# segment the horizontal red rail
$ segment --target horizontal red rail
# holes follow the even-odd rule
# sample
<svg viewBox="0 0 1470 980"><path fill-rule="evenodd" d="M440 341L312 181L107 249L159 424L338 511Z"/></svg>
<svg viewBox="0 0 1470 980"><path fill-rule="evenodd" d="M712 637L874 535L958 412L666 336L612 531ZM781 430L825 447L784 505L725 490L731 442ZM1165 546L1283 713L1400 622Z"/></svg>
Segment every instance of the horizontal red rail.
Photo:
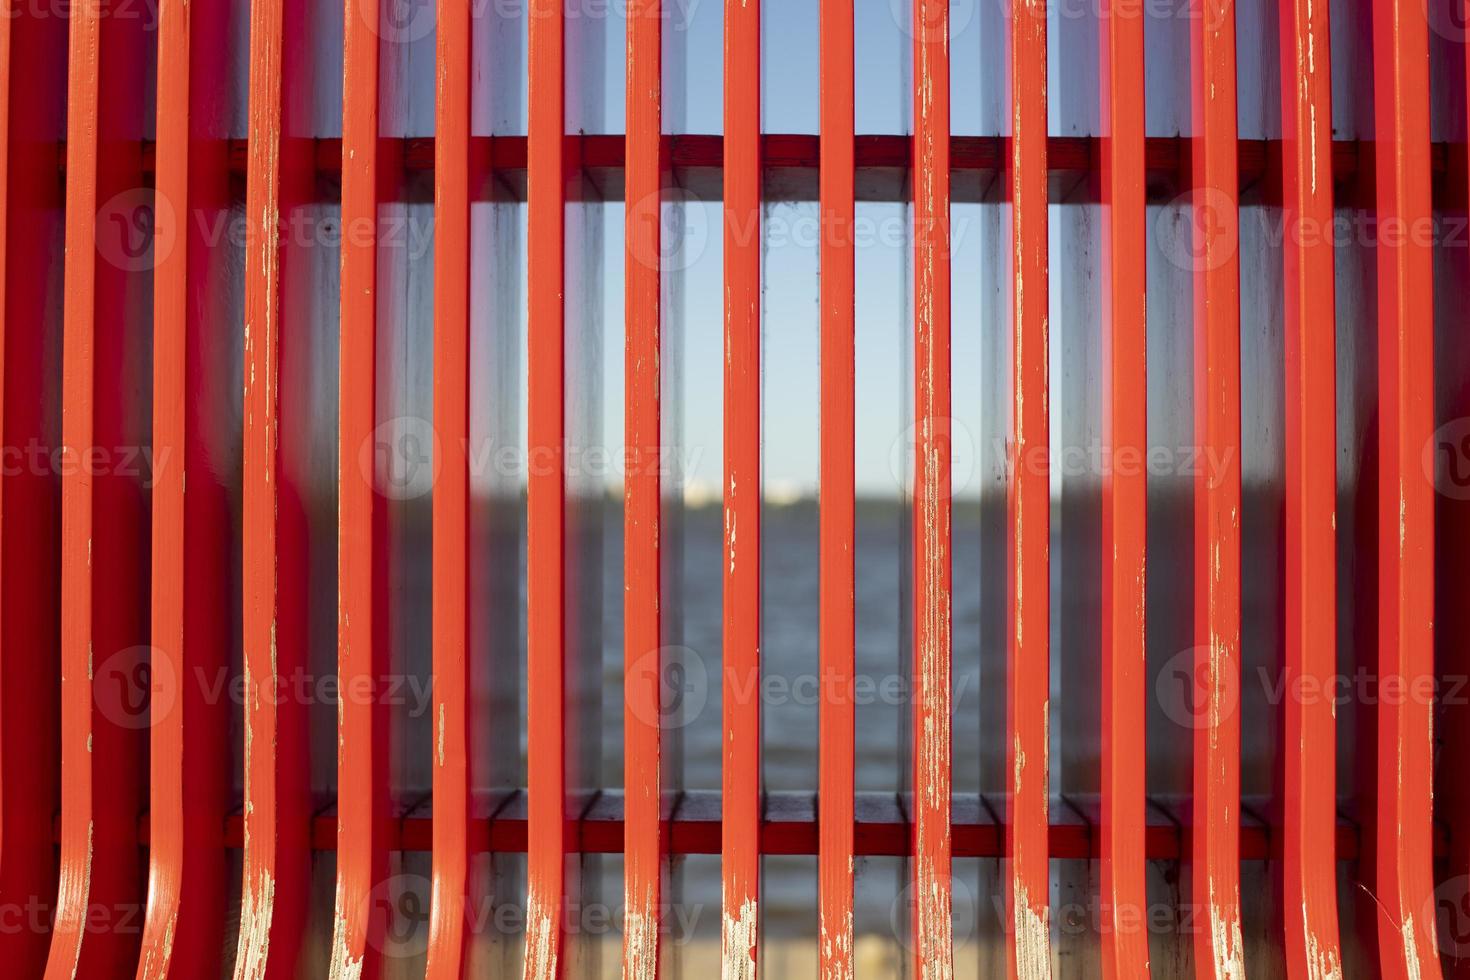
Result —
<svg viewBox="0 0 1470 980"><path fill-rule="evenodd" d="M814 178L820 162L820 146L817 134L765 134L761 138L761 159L764 170L811 170ZM1095 137L1049 136L1046 155L1048 171L1054 174L1101 172L1105 141ZM481 175L489 172L492 157L496 174L510 174L526 170L526 137L507 135L470 138L471 172ZM953 172L999 172L1008 160L1007 139L991 136L950 136L950 165ZM912 137L888 134L855 136L854 165L858 171L908 168L911 163ZM664 135L666 157L674 168L719 170L723 164L723 138L717 134ZM566 136L568 162L577 161L582 168L621 170L625 159L625 137L621 134ZM1279 139L1237 141L1241 185L1249 186L1279 169L1284 144ZM1145 144L1145 169L1153 174L1180 172L1189 166L1189 140L1181 137L1149 137ZM380 142L384 161L400 153L403 169L412 172L432 172L435 152L433 137L385 137ZM1369 172L1374 145L1371 141L1335 140L1332 144L1332 175L1338 185L1352 180L1360 171ZM316 170L329 176L341 170L341 140L334 138L316 139ZM1431 172L1438 174L1448 171L1453 151L1464 152L1465 144L1440 141L1431 145ZM244 177L248 140L229 139L230 170ZM155 143L143 140L144 172L153 172ZM857 198L870 201L878 189L859 180ZM65 143L57 143L57 168L65 170ZM956 200L965 188L955 186ZM815 200L816 182L809 188Z"/></svg>
<svg viewBox="0 0 1470 980"><path fill-rule="evenodd" d="M761 817L760 852L764 855L817 855L819 830L815 795L797 792L767 792ZM907 800L886 792L859 792L855 802L854 855L858 857L907 856L913 852ZM668 827L668 855L719 854L721 836L720 793L712 791L685 791L674 804ZM1047 850L1052 861L1101 857L1100 809L1096 797L1068 796L1064 802L1053 798ZM999 816L1003 800L956 792L953 811L954 858L998 857L1004 854L1004 830ZM623 793L606 791L585 809L568 846L570 853L622 853L624 844ZM471 820L468 845L473 852L525 853L528 816L524 792L507 797L491 816ZM1162 799L1151 800L1145 834L1145 857L1149 860L1176 860L1189 852L1189 828L1177 803ZM390 850L424 854L431 850L433 816L427 803L394 818L385 833L385 846ZM1273 839L1264 820L1247 818L1241 822L1240 851L1242 861L1279 859L1281 841ZM1356 861L1361 853L1362 832L1358 824L1344 816L1336 824L1337 861ZM337 849L337 818L326 809L311 819L311 847L319 853ZM239 850L244 826L238 810L225 820L225 846ZM1435 825L1434 853L1438 856L1448 855L1449 834L1444 826ZM1246 798L1243 813L1264 813L1268 801ZM149 838L147 815L139 817L139 840L145 847Z"/></svg>

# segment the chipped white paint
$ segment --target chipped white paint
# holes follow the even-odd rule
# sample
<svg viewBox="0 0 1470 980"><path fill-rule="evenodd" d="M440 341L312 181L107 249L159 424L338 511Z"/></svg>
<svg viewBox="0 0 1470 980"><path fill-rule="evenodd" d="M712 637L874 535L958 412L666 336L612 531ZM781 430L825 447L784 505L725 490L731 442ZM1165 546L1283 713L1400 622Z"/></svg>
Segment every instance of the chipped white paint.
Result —
<svg viewBox="0 0 1470 980"><path fill-rule="evenodd" d="M524 980L557 980L557 939L551 913L547 906L546 899L533 891L527 923L524 975Z"/></svg>
<svg viewBox="0 0 1470 980"><path fill-rule="evenodd" d="M836 934L831 933L823 922L820 932L820 949L823 965L823 980L853 980L853 944L854 926L852 909L846 911L841 925ZM849 859L849 873L851 870L851 859Z"/></svg>
<svg viewBox="0 0 1470 980"><path fill-rule="evenodd" d="M1330 944L1324 947L1317 936L1308 927L1306 931L1307 957L1307 965L1309 980L1342 980L1343 976L1340 960L1336 949Z"/></svg>
<svg viewBox="0 0 1470 980"><path fill-rule="evenodd" d="M658 962L658 920L656 915L645 915L642 909L653 905L653 897L650 892L640 901L633 896L629 896L625 919L625 963L624 980L656 980Z"/></svg>
<svg viewBox="0 0 1470 980"><path fill-rule="evenodd" d="M757 906L753 899L747 898L741 904L737 914L733 914L729 908L724 909L722 924L722 957L721 980L756 980Z"/></svg>
<svg viewBox="0 0 1470 980"><path fill-rule="evenodd" d="M344 913L339 909L335 917L332 952L330 962L330 980L361 980L364 965L362 954L354 956L348 948L349 944L348 936L349 924Z"/></svg>
<svg viewBox="0 0 1470 980"><path fill-rule="evenodd" d="M271 922L274 905L275 881L269 871L261 870L254 874L247 873L242 899L239 938L235 980L264 980L269 952Z"/></svg>
<svg viewBox="0 0 1470 980"><path fill-rule="evenodd" d="M1407 913L1400 929L1406 970L1405 976L1407 980L1422 980L1420 957L1417 947L1417 939L1414 918L1412 913Z"/></svg>
<svg viewBox="0 0 1470 980"><path fill-rule="evenodd" d="M1013 780L1015 793L1020 795L1023 785L1023 776L1026 763L1026 756L1020 735L1016 734L1014 738L1014 769Z"/></svg>
<svg viewBox="0 0 1470 980"><path fill-rule="evenodd" d="M1238 896L1231 902L1228 910L1222 907L1214 893L1214 887L1212 881L1209 909L1212 951L1215 959L1213 976L1218 980L1244 980L1243 940L1239 915L1239 903Z"/></svg>
<svg viewBox="0 0 1470 980"><path fill-rule="evenodd" d="M138 975L138 980L165 980L168 975L177 923L178 901L169 902L166 921L161 942L157 944L149 943L145 945Z"/></svg>
<svg viewBox="0 0 1470 980"><path fill-rule="evenodd" d="M1015 980L1050 980L1049 924L1049 910L1044 901L1039 906L1033 905L1029 891L1025 883L1017 883L1013 906L1013 923L1015 946Z"/></svg>

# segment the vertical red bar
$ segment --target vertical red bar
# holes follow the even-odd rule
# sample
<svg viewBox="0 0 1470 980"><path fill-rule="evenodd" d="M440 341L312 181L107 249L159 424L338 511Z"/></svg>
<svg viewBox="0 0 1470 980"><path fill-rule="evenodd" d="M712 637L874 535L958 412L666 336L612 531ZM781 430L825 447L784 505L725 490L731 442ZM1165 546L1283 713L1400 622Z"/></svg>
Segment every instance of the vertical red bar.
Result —
<svg viewBox="0 0 1470 980"><path fill-rule="evenodd" d="M139 930L124 927L123 915L140 906L141 861L136 839L145 757L141 703L148 691L137 688L119 705L110 686L136 675L147 653L142 566L147 561L146 517L139 485L111 462L142 437L128 414L130 352L137 351L143 322L131 314L144 273L112 249L99 248L98 229L110 213L133 218L146 203L141 184L142 29L138 20L123 21L100 4L87 3L71 9L67 134L67 179L62 356L61 728L61 870L53 939L45 975L56 980L132 976L138 963Z"/></svg>
<svg viewBox="0 0 1470 980"><path fill-rule="evenodd" d="M1373 0L1373 21L1378 243L1379 514L1378 519L1379 685L1394 684L1408 696L1380 698L1377 709L1377 810L1374 823L1381 974L1389 980L1440 977L1433 900L1432 768L1434 751L1430 691L1434 676L1433 621L1434 498L1432 485L1424 478L1420 461L1434 430L1433 290L1428 31L1422 7L1406 0Z"/></svg>
<svg viewBox="0 0 1470 980"><path fill-rule="evenodd" d="M949 21L947 0L914 0L914 143L913 162L915 418L913 505L914 648L913 913L915 975L923 980L952 976L951 763L951 670L952 616L951 507L950 280L950 202Z"/></svg>
<svg viewBox="0 0 1470 980"><path fill-rule="evenodd" d="M1193 738L1192 910L1197 922L1195 949L1197 975L1208 980L1239 980L1244 970L1239 891L1240 725L1238 699L1227 696L1240 682L1240 459L1241 442L1236 61L1234 0L1194 0L1191 69L1193 128L1194 361L1195 436L1199 458L1210 462L1197 470L1194 493L1194 616L1196 689L1203 695L1203 711Z"/></svg>
<svg viewBox="0 0 1470 980"><path fill-rule="evenodd" d="M287 113L283 98L290 62L286 44L296 44L304 28L296 0L254 0L251 5L244 293L244 354L242 515L244 714L244 847L239 938L234 980L285 980L295 975L306 913L310 805L307 769L306 705L287 695L290 682L305 666L303 545L283 460L282 366L296 342L283 317L288 248L282 231L300 201L303 140L286 132Z"/></svg>
<svg viewBox="0 0 1470 980"><path fill-rule="evenodd" d="M660 0L634 0L628 7L627 50L625 221L626 327L625 378L625 657L625 887L624 976L630 980L653 980L658 976L663 868L661 722L661 487L659 467L661 456L661 137L662 5Z"/></svg>
<svg viewBox="0 0 1470 980"><path fill-rule="evenodd" d="M1283 158L1283 227L1286 418L1285 651L1288 690L1332 691L1336 666L1336 369L1333 237L1326 231L1333 226L1330 39L1329 9L1313 0L1293 0L1280 4ZM1311 980L1342 975L1337 912L1335 706L1330 698L1287 697L1284 704L1284 835L1282 880L1287 972L1293 980Z"/></svg>
<svg viewBox="0 0 1470 980"><path fill-rule="evenodd" d="M1010 339L1012 378L1010 483L1008 489L1010 540L1008 681L1007 694L1007 770L1012 776L1006 811L1007 905L1009 912L1008 975L1014 979L1050 976L1048 818L1049 772L1049 556L1050 536L1048 299L1047 40L1045 0L1012 0L1008 52L1012 110L1010 172L1012 213L1013 329Z"/></svg>
<svg viewBox="0 0 1470 980"><path fill-rule="evenodd" d="M90 894L90 870L94 845L92 829L96 806L89 754L96 720L92 695L93 593L91 554L94 513L93 484L76 466L62 479L61 633L61 759L62 771L61 880L46 978L71 978L79 969ZM86 455L94 444L95 236L102 14L98 5L83 4L71 11L66 156L67 174L64 278L62 428L63 452L75 458Z"/></svg>
<svg viewBox="0 0 1470 980"><path fill-rule="evenodd" d="M223 491L200 434L212 420L198 392L210 382L204 377L206 349L223 335L196 299L204 298L210 247L193 216L204 213L225 174L222 140L208 138L208 105L219 82L217 49L227 12L224 7L191 11L182 0L164 0L159 9L158 105L154 232L153 455L155 459L152 522L152 698L149 821L150 886L138 980L197 977L219 973L224 926L226 869L222 833L228 789L222 758L228 751L225 708L189 679L226 668L228 616L218 585L227 570L225 551L228 529ZM186 473L194 478L193 491L185 496Z"/></svg>
<svg viewBox="0 0 1470 980"><path fill-rule="evenodd" d="M436 84L434 324L433 451L441 457L432 498L432 611L435 747L433 764L432 891L426 973L427 980L460 980L466 957L466 897L469 893L469 825L471 809L469 614L469 471L470 323L469 150L471 95L472 6L459 0L438 0L436 41L437 59Z"/></svg>
<svg viewBox="0 0 1470 980"><path fill-rule="evenodd" d="M819 770L819 948L822 980L853 980L854 757L855 472L854 163L854 9L852 0L822 0L820 11L821 54L820 267L821 346L820 569L819 644L823 699L820 711Z"/></svg>
<svg viewBox="0 0 1470 980"><path fill-rule="evenodd" d="M565 526L564 440L565 436L564 321L565 261L564 57L565 33L563 0L532 0L530 7L530 61L528 157L529 403L528 443L533 464L528 478L527 579L528 623L528 857L529 891L525 962L525 980L552 980L559 975L565 925L568 847L571 843L566 782L567 742L564 581Z"/></svg>
<svg viewBox="0 0 1470 980"><path fill-rule="evenodd" d="M4 55L0 60L0 160L4 215L0 230L3 270L3 444L8 447L57 447L52 417L55 400L54 339L59 326L60 291L52 285L55 250L35 247L37 242L54 241L64 192L57 174L56 144L66 107L67 23L50 10L11 0L0 6ZM57 895L58 870L53 825L59 802L58 681L58 491L52 468L33 464L15 467L3 475L0 614L0 850L0 905L22 909L38 897ZM20 976L38 976L44 967L50 940L49 919L43 915L37 923L0 931L0 962Z"/></svg>
<svg viewBox="0 0 1470 980"><path fill-rule="evenodd" d="M726 0L724 46L724 422L724 487L722 869L722 977L726 980L755 980L758 962L761 793L760 788L760 709L757 680L760 676L761 444L761 285L760 0Z"/></svg>
<svg viewBox="0 0 1470 980"><path fill-rule="evenodd" d="M1144 17L1139 0L1108 0L1101 25L1101 169L1102 267L1108 292L1103 300L1103 439L1112 463L1102 473L1102 680L1101 835L1102 967L1107 980L1126 980L1149 975L1145 846L1146 798L1146 650L1147 469L1119 462L1147 458L1147 391Z"/></svg>
<svg viewBox="0 0 1470 980"><path fill-rule="evenodd" d="M338 748L338 845L333 945L330 962L333 978L375 977L379 972L385 912L371 894L387 872L387 729L378 691L385 654L380 648L379 587L385 555L379 544L380 521L373 469L362 466L363 448L373 445L376 396L376 318L379 64L378 0L343 0L344 42L342 160L341 211L342 228L339 339L338 556L338 667L341 691Z"/></svg>

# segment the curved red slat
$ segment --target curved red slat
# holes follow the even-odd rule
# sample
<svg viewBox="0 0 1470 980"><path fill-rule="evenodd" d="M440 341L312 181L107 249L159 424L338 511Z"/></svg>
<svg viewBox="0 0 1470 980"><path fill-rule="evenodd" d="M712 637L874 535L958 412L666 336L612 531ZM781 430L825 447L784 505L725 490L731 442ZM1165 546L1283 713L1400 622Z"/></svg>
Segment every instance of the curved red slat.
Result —
<svg viewBox="0 0 1470 980"><path fill-rule="evenodd" d="M760 378L761 285L760 0L726 0L724 47L724 454L723 688L722 977L726 980L753 980L758 971L760 851L760 703L749 681L760 676L761 437Z"/></svg>
<svg viewBox="0 0 1470 980"><path fill-rule="evenodd" d="M201 433L212 419L201 391L212 383L207 373L221 361L215 355L233 330L203 313L209 302L206 279L213 253L198 221L178 219L218 209L228 190L228 163L223 140L209 138L208 108L221 83L217 50L223 42L229 8L223 4L191 9L181 0L164 0L159 9L158 149L155 208L153 451L155 461L152 521L152 700L149 817L149 894L137 980L199 977L220 972L227 869L222 829L227 807L226 771L219 761L228 754L226 706L208 698L202 684L184 682L196 676L212 676L225 669L230 616L217 585L228 573L229 515L225 489L213 471ZM192 477L192 491L185 497L186 474Z"/></svg>
<svg viewBox="0 0 1470 980"><path fill-rule="evenodd" d="M1380 685L1394 681L1410 692L1426 690L1434 676L1433 621L1434 498L1432 485L1424 477L1420 458L1434 431L1433 289L1428 30L1422 7L1408 0L1375 0L1372 6L1378 227L1386 231L1378 247L1378 397L1379 401L1378 542L1378 675ZM1380 972L1388 980L1423 980L1440 977L1433 898L1433 760L1432 703L1427 697L1382 697L1377 707L1376 813L1373 821Z"/></svg>
<svg viewBox="0 0 1470 980"><path fill-rule="evenodd" d="M663 177L661 138L662 5L660 0L634 0L629 6L627 36L627 126L625 198L626 349L625 356L625 593L624 632L625 694L624 717L625 773L625 915L623 967L627 980L654 980L659 973L661 900L664 871L661 738L661 516L661 480L657 460L661 459L661 188Z"/></svg>
<svg viewBox="0 0 1470 980"><path fill-rule="evenodd" d="M914 579L913 832L913 919L915 974L923 980L952 976L951 765L951 512L950 269L949 15L947 0L914 0L914 137L913 154L915 421L913 572Z"/></svg>
<svg viewBox="0 0 1470 980"><path fill-rule="evenodd" d="M430 980L460 980L466 956L466 898L469 893L469 828L471 805L469 618L469 460L467 451L470 428L469 153L472 30L470 5L456 0L438 2L436 91L434 327L434 452L441 455L432 501L432 564L433 704L436 738L433 770L432 889L426 977Z"/></svg>
<svg viewBox="0 0 1470 980"><path fill-rule="evenodd" d="M1244 972L1239 893L1240 727L1238 699L1228 695L1240 685L1240 455L1241 443L1237 120L1234 0L1195 0L1193 7L1191 74L1193 129L1194 384L1195 440L1202 458L1220 461L1197 471L1194 492L1194 682L1204 698L1202 715L1194 733L1191 903L1197 926L1194 946L1198 976L1212 980L1239 980Z"/></svg>
<svg viewBox="0 0 1470 980"><path fill-rule="evenodd" d="M1050 481L1045 452L1049 444L1048 348L1047 47L1045 0L1012 0L1008 52L1012 115L1009 172L1012 212L1013 331L1011 335L1012 407L1008 496L1009 525L1009 636L1007 674L1007 768L1011 784L1006 805L1008 975L1013 978L1037 978L1050 976L1048 821L1049 771Z"/></svg>
<svg viewBox="0 0 1470 980"><path fill-rule="evenodd" d="M371 895L387 874L388 858L385 837L388 801L387 719L378 691L387 654L379 641L384 631L379 621L386 554L381 545L381 516L372 470L362 467L362 450L374 440L376 380L379 65L378 0L344 0L343 155L353 163L342 171L341 226L349 231L341 242L341 307L339 323L338 569L338 671L343 694L338 712L338 851L333 942L329 964L332 980L372 978L379 974L386 910Z"/></svg>
<svg viewBox="0 0 1470 980"><path fill-rule="evenodd" d="M1323 231L1333 225L1329 8L1312 0L1293 0L1280 6L1283 148L1284 304L1286 409L1285 650L1288 691L1301 679L1317 690L1330 690L1336 670L1336 365L1333 239ZM1323 980L1342 977L1336 893L1336 724L1334 703L1328 698L1287 697L1284 704L1284 839L1282 868L1285 953L1288 976L1294 980Z"/></svg>
<svg viewBox="0 0 1470 980"><path fill-rule="evenodd" d="M235 980L283 980L295 976L307 911L309 800L306 704L281 694L305 668L305 590L303 529L283 458L283 439L293 421L283 412L282 367L295 351L295 336L282 314L290 251L281 230L303 198L302 183L310 170L309 143L286 132L288 114L283 97L288 82L297 80L294 46L305 31L299 0L253 0L251 6L247 184L245 214L243 452L242 501L242 634L244 677L244 845L239 939L234 967Z"/></svg>
<svg viewBox="0 0 1470 980"><path fill-rule="evenodd" d="M61 870L53 939L45 975L56 980L132 976L138 963L139 929L134 917L140 907L141 856L136 844L136 821L141 808L145 716L131 713L148 693L140 684L117 703L111 685L133 683L146 656L145 577L137 572L147 559L144 498L134 480L104 463L141 437L127 410L129 354L138 349L141 319L130 314L146 283L145 273L98 239L105 213L131 217L144 205L140 151L143 35L140 22L111 17L97 4L81 4L71 9L67 136L67 191L62 360L62 438L70 464L62 467L61 636Z"/></svg>
<svg viewBox="0 0 1470 980"><path fill-rule="evenodd" d="M564 154L565 12L562 0L532 0L529 9L530 82L527 175L529 316L529 458L543 461L528 477L527 574L528 630L528 892L525 980L552 980L560 974L565 923L568 850L572 843L566 767L567 715L566 709L564 440L565 436L565 337L564 332L566 172Z"/></svg>
<svg viewBox="0 0 1470 980"><path fill-rule="evenodd" d="M819 781L819 952L822 980L853 980L853 959L855 732L854 702L855 532L855 483L854 136L854 10L851 0L823 0L820 11L821 55L820 279L821 341L820 597L819 642L823 698L820 710Z"/></svg>
<svg viewBox="0 0 1470 980"><path fill-rule="evenodd" d="M1102 930L1102 968L1107 980L1131 980L1149 975L1149 935L1143 924L1147 901L1145 844L1147 815L1146 770L1138 761L1146 758L1147 641L1146 622L1147 471L1113 465L1102 474L1102 576L1101 899L1106 915ZM1103 441L1115 460L1145 458L1148 449L1147 387L1144 18L1142 5L1134 0L1109 0L1100 29L1102 268L1108 291L1102 305L1104 356L1102 379Z"/></svg>
<svg viewBox="0 0 1470 980"><path fill-rule="evenodd" d="M14 0L6 0L0 10L0 87L0 186L3 311L3 444L8 447L42 446L49 455L58 439L51 423L56 366L49 350L60 327L61 293L51 272L55 250L36 248L36 242L55 241L63 202L62 186L56 175L56 146L65 112L67 21L48 10ZM58 870L53 823L59 804L59 743L48 734L58 730L58 487L47 467L20 466L0 477L0 740L0 903L7 909L35 909L37 896L56 896ZM14 928L0 930L0 961L21 976L40 976L50 945L50 907L43 907Z"/></svg>

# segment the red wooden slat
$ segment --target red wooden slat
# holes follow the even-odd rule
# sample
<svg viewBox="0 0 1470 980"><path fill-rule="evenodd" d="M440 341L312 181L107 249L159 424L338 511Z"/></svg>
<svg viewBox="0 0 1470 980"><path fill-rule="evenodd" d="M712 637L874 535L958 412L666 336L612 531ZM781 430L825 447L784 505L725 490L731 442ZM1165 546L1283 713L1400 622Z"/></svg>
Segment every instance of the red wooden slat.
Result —
<svg viewBox="0 0 1470 980"><path fill-rule="evenodd" d="M1046 0L1012 0L1007 54L1010 68L1012 151L1009 174L1012 208L1013 331L1010 337L1012 380L1009 506L1009 635L1007 677L1007 767L1011 784L1005 815L1007 834L1008 975L1018 979L1050 976L1047 827L1049 783L1049 599L1050 490L1048 466L1039 464L1049 444L1048 347L1047 75Z"/></svg>
<svg viewBox="0 0 1470 980"><path fill-rule="evenodd" d="M282 315L290 252L282 228L302 199L302 182L308 175L310 144L288 132L284 91L301 80L288 45L303 35L304 18L297 0L258 0L251 5L248 127L251 135L245 213L242 559L243 568L244 754L245 814L240 931L234 973L236 980L284 980L295 975L307 908L309 794L307 764L306 704L280 695L289 679L305 669L305 587L303 534L286 480L283 444L298 423L283 412L282 365L295 356L300 335Z"/></svg>
<svg viewBox="0 0 1470 980"><path fill-rule="evenodd" d="M1194 736L1191 907L1198 925L1194 941L1197 975L1210 980L1238 980L1244 972L1239 893L1240 723L1237 700L1226 693L1240 688L1240 456L1241 442L1235 11L1233 0L1194 0L1191 65L1193 135L1194 380L1195 439L1200 456L1220 463L1199 469L1194 488L1194 582L1195 688L1205 700Z"/></svg>
<svg viewBox="0 0 1470 980"><path fill-rule="evenodd" d="M460 980L466 956L466 897L469 893L471 789L469 622L469 511L470 475L468 449L470 419L469 154L472 31L470 5L452 0L440 0L437 8L436 135L435 149L434 382L433 407L436 453L441 456L432 501L432 598L434 749L432 776L433 805L432 890L426 976L429 980Z"/></svg>
<svg viewBox="0 0 1470 980"><path fill-rule="evenodd" d="M625 436L627 450L625 488L624 738L625 752L625 885L624 976L630 980L653 980L659 975L659 932L663 874L661 709L661 480L657 462L661 457L661 187L663 176L661 137L662 5L660 0L640 0L629 5L627 36L627 174L625 184L626 283Z"/></svg>
<svg viewBox="0 0 1470 980"><path fill-rule="evenodd" d="M1111 465L1102 472L1102 569L1101 899L1107 917L1102 928L1102 968L1108 980L1128 980L1149 975L1149 936L1142 924L1147 906L1145 852L1147 809L1145 768L1139 762L1146 757L1147 640L1146 623L1147 473L1142 468ZM1110 0L1100 27L1102 268L1107 290L1102 306L1104 355L1102 378L1103 439L1114 461L1145 458L1148 449L1147 392L1144 21L1142 6L1131 0Z"/></svg>
<svg viewBox="0 0 1470 980"><path fill-rule="evenodd" d="M57 894L57 860L52 841L54 819L59 803L58 681L58 496L56 480L44 467L20 466L0 477L0 581L0 851L0 904L11 910ZM64 203L55 145L64 111L67 21L33 5L7 0L0 12L4 56L0 60L0 160L4 214L0 237L3 254L3 434L5 447L55 447L57 437L51 424L55 395L54 361L49 352L59 327L60 291L53 286L55 250L36 248L36 242L55 241L56 219ZM19 975L36 977L43 971L50 940L50 921L45 917L0 932L0 960Z"/></svg>
<svg viewBox="0 0 1470 980"><path fill-rule="evenodd" d="M132 976L138 963L139 930L123 927L123 910L140 907L141 860L134 841L141 802L144 743L141 719L113 709L108 685L133 675L143 658L147 634L139 570L147 555L142 498L132 480L100 463L143 435L130 424L126 406L128 351L137 350L139 319L128 315L144 276L98 242L99 206L132 215L144 200L118 204L141 184L142 160L136 140L142 129L142 25L124 22L92 3L71 10L67 132L67 181L62 358L62 439L71 464L62 468L61 635L61 869L53 938L45 976L58 980Z"/></svg>
<svg viewBox="0 0 1470 980"><path fill-rule="evenodd" d="M565 492L564 469L565 406L565 224L564 96L565 14L561 0L532 0L530 7L530 124L528 136L529 458L540 461L528 477L527 580L528 622L528 786L529 814L528 883L525 980L551 980L560 975L567 900L567 852L572 839L568 821L565 608Z"/></svg>
<svg viewBox="0 0 1470 980"><path fill-rule="evenodd" d="M820 270L821 347L820 592L819 641L823 699L820 711L819 779L820 787L819 919L818 932L823 980L853 980L853 958L855 733L854 702L855 535L854 228L854 12L851 0L823 0L820 12L821 52L821 241Z"/></svg>
<svg viewBox="0 0 1470 980"><path fill-rule="evenodd" d="M1378 244L1378 673L1381 685L1393 679L1406 691L1421 691L1433 679L1434 505L1432 485L1424 477L1419 460L1434 430L1433 272L1432 263L1428 30L1422 7L1407 0L1375 0L1372 7L1378 228L1399 230ZM1379 911L1378 940L1381 974L1389 980L1440 977L1433 899L1432 706L1427 697L1382 697L1377 706L1376 812L1374 816L1375 888Z"/></svg>
<svg viewBox="0 0 1470 980"><path fill-rule="evenodd" d="M914 142L913 155L915 418L913 573L914 578L913 833L913 918L915 973L919 978L948 978L952 973L951 784L951 568L950 207L948 8L947 0L914 0Z"/></svg>
<svg viewBox="0 0 1470 980"><path fill-rule="evenodd" d="M1283 237L1286 416L1285 650L1288 691L1300 678L1317 690L1330 690L1336 667L1336 382L1333 240L1322 232L1332 226L1330 27L1328 8L1311 0L1293 0L1280 6L1283 148ZM1284 704L1284 837L1282 869L1285 951L1288 976L1296 980L1341 977L1336 884L1336 724L1334 703L1328 698L1287 697Z"/></svg>
<svg viewBox="0 0 1470 980"><path fill-rule="evenodd" d="M749 681L760 677L761 444L761 279L760 0L726 0L724 46L724 424L723 731L722 977L726 980L755 980L759 935L760 816L760 703Z"/></svg>
<svg viewBox="0 0 1470 980"><path fill-rule="evenodd" d="M384 839L388 802L387 720L377 690L387 656L380 643L383 560L387 557L380 543L380 517L372 470L362 467L362 450L374 440L376 389L376 325L379 45L377 0L344 0L343 155L353 163L343 171L341 194L341 278L339 336L338 559L338 672L343 693L338 711L338 852L331 978L349 980L378 975L386 911L371 895L388 871L388 856Z"/></svg>
<svg viewBox="0 0 1470 980"><path fill-rule="evenodd" d="M166 0L159 9L158 158L155 212L153 455L160 463L154 473L152 524L152 693L150 795L149 894L138 980L197 977L219 973L224 928L226 868L221 821L227 809L227 772L220 762L228 753L226 706L210 699L200 685L183 681L225 670L230 617L217 584L227 573L228 505L201 435L211 420L203 391L209 356L234 330L204 313L211 249L197 222L178 218L218 207L221 190L227 192L228 163L222 141L208 139L208 110L222 80L215 46L223 42L227 11L221 5L192 10L179 0ZM193 490L185 496L186 474L193 477Z"/></svg>

